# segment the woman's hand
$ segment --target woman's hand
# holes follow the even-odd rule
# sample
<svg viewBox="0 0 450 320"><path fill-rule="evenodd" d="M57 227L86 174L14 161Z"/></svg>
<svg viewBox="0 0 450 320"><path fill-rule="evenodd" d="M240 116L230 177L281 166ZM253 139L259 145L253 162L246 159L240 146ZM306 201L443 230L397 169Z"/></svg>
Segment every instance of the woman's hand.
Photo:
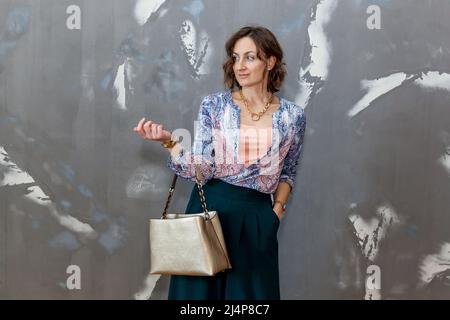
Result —
<svg viewBox="0 0 450 320"><path fill-rule="evenodd" d="M139 134L143 138L147 140L160 141L160 142L167 141L171 140L171 132L164 130L163 124L159 124L151 120L145 121L146 119L145 117L140 120L138 124L133 130Z"/></svg>
<svg viewBox="0 0 450 320"><path fill-rule="evenodd" d="M273 210L277 215L279 220L281 221L284 215L284 211L282 207L279 203L275 203L272 209L273 209Z"/></svg>

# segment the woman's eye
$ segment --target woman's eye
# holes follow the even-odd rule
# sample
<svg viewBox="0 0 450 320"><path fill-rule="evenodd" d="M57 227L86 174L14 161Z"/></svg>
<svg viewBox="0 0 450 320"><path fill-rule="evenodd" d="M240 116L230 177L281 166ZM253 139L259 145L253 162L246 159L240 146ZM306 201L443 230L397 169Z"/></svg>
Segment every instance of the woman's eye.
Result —
<svg viewBox="0 0 450 320"><path fill-rule="evenodd" d="M250 56L247 56L247 60L252 61L254 60L254 57ZM232 58L233 61L235 61L239 59L235 56L233 57Z"/></svg>

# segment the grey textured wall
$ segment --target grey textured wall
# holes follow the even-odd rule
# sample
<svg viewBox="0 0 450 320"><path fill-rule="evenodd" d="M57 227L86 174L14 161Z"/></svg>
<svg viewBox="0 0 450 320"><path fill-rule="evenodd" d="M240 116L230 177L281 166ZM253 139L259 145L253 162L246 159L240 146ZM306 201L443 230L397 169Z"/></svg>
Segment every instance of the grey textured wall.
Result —
<svg viewBox="0 0 450 320"><path fill-rule="evenodd" d="M166 166L167 153L156 143L142 141L131 129L143 115L164 123L168 129L185 128L191 130L202 96L223 89L221 64L224 58L224 42L235 30L248 23L261 24L274 31L284 49L289 74L280 95L306 108L308 127L295 190L279 230L281 287L283 299L367 299L450 298L450 107L450 0L327 0L241 1L197 0L187 1L155 0L0 0L0 298L87 299L166 299L168 277L148 276L148 219L160 215L172 174ZM184 210L192 184L179 180L172 210Z"/></svg>

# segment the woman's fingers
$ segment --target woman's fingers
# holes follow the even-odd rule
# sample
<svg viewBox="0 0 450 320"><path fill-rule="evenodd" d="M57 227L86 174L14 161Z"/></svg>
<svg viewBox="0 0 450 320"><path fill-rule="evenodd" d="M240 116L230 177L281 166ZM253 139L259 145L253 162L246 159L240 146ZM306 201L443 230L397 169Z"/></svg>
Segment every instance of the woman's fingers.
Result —
<svg viewBox="0 0 450 320"><path fill-rule="evenodd" d="M161 124L157 124L156 129L156 134L158 138L158 140L160 140L162 136L162 126Z"/></svg>
<svg viewBox="0 0 450 320"><path fill-rule="evenodd" d="M145 117L143 117L139 122L136 128L138 132L142 130L142 127L145 121Z"/></svg>
<svg viewBox="0 0 450 320"><path fill-rule="evenodd" d="M168 134L170 134L168 132L164 131L164 126L155 122L151 120L145 121L145 117L140 120L138 124L134 129L137 133L145 139L152 140L161 140Z"/></svg>
<svg viewBox="0 0 450 320"><path fill-rule="evenodd" d="M150 121L146 122L143 126L144 136L144 138L151 139L151 129L150 127L152 123L152 121Z"/></svg>
<svg viewBox="0 0 450 320"><path fill-rule="evenodd" d="M145 132L143 130L143 126L145 122L145 117L141 119L138 124L136 128L135 127L135 131L142 137L145 138Z"/></svg>
<svg viewBox="0 0 450 320"><path fill-rule="evenodd" d="M151 127L150 125L152 137L151 139L157 139L157 132L156 134L157 126L159 124L152 122Z"/></svg>

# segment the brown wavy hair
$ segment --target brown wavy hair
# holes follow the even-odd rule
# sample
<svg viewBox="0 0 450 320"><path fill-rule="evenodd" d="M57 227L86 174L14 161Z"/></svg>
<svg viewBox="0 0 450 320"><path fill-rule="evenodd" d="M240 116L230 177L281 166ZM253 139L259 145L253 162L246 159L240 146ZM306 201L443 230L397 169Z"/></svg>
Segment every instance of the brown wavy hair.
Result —
<svg viewBox="0 0 450 320"><path fill-rule="evenodd" d="M226 60L223 64L224 78L224 83L228 88L233 89L236 87L241 88L235 77L233 67L234 63L233 54L233 50L236 42L243 37L250 37L254 42L257 48L257 57L261 60L267 62L268 58L272 56L276 57L276 64L269 72L267 88L270 92L274 93L278 91L282 85L287 72L283 60L283 52L281 47L274 34L267 28L260 26L245 26L233 34L227 41L225 45L226 54L227 54Z"/></svg>

